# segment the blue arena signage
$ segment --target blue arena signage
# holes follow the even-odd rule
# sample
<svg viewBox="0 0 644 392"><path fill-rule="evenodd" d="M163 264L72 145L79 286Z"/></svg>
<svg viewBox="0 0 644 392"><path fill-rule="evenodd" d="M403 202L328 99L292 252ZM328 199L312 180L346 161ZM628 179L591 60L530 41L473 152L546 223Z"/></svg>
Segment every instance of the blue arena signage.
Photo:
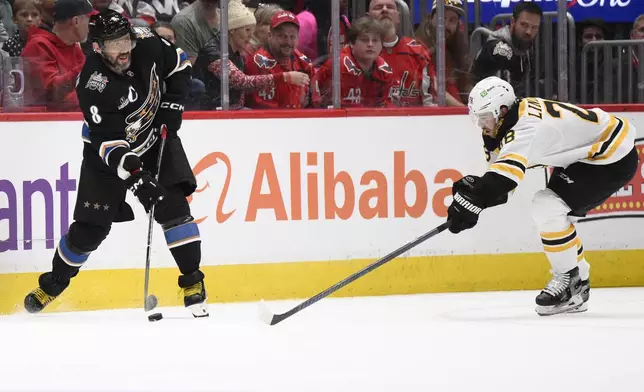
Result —
<svg viewBox="0 0 644 392"><path fill-rule="evenodd" d="M607 22L619 22L632 23L638 15L644 14L644 0L567 0L567 6L570 13L576 21L581 21L587 19L601 19ZM480 0L481 20L482 24L488 24L496 14L500 14L511 13L516 4L522 2L530 2L530 0ZM541 7L543 11L557 11L557 0L531 0ZM468 19L470 23L474 23L474 0L467 0L468 6ZM427 15L430 9L414 13L415 17L415 23L419 23L421 16ZM414 0L414 5L415 11L419 10L419 0ZM428 0L429 7L431 7L432 0Z"/></svg>

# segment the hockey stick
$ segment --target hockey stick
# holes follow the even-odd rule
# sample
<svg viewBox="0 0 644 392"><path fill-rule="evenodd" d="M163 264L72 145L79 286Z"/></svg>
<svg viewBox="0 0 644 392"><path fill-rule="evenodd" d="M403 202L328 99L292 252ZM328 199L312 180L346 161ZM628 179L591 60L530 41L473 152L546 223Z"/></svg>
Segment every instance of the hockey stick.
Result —
<svg viewBox="0 0 644 392"><path fill-rule="evenodd" d="M445 230L451 225L451 221L447 221L430 231L426 233L414 240L406 244L366 267L298 305L285 313L279 314L273 314L268 308L263 299L260 302L259 308L261 320L270 325L274 325L295 314L335 292L347 285L372 271L431 238Z"/></svg>
<svg viewBox="0 0 644 392"><path fill-rule="evenodd" d="M150 263L151 257L151 249L153 233L155 204L150 207L149 217L147 247L145 272L144 291L144 307L145 311L149 311L155 308L158 304L158 300L156 296L152 294L148 296L149 284ZM164 123L161 127L161 145L160 145L157 163L157 171L154 179L158 182L160 174L161 165L167 134L167 128Z"/></svg>

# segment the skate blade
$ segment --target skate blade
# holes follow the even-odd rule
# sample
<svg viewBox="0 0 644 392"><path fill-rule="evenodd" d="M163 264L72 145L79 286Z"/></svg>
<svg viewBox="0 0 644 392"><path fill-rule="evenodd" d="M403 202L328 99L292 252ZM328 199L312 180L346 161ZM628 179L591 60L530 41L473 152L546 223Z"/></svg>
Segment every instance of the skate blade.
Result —
<svg viewBox="0 0 644 392"><path fill-rule="evenodd" d="M548 316L566 313L578 313L585 312L588 308L587 303L584 303L580 295L576 295L567 302L567 303L555 306L543 306L537 305L535 311L541 316Z"/></svg>
<svg viewBox="0 0 644 392"><path fill-rule="evenodd" d="M198 318L209 317L208 306L207 308L207 304L204 300L204 302L195 304L188 306L188 308L191 312L193 314L194 318Z"/></svg>

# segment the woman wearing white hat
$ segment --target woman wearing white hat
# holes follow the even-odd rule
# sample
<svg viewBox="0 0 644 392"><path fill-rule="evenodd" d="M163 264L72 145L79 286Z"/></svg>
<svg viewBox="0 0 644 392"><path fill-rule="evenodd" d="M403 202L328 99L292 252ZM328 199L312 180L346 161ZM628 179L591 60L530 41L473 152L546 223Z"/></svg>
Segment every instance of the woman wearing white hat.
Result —
<svg viewBox="0 0 644 392"><path fill-rule="evenodd" d="M230 91L229 95L230 109L240 109L244 107L244 96L246 92L260 90L280 82L296 83L306 75L299 72L289 72L281 74L248 76L244 72L244 59L242 54L251 40L256 23L253 13L239 0L230 0L228 7L229 55L228 67ZM193 76L203 81L206 86L205 96L200 105L202 110L214 110L221 106L220 78L222 70L222 65L220 43L220 37L218 33L200 50L193 68Z"/></svg>

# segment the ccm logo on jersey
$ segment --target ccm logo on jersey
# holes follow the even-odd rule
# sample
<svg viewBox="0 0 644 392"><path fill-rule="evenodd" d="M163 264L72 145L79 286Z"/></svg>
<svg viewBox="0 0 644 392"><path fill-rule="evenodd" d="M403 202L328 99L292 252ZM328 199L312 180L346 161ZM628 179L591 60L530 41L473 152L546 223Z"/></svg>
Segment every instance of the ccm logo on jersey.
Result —
<svg viewBox="0 0 644 392"><path fill-rule="evenodd" d="M168 109L173 110L184 111L184 106L180 104L168 102L162 102L160 106L163 109Z"/></svg>

